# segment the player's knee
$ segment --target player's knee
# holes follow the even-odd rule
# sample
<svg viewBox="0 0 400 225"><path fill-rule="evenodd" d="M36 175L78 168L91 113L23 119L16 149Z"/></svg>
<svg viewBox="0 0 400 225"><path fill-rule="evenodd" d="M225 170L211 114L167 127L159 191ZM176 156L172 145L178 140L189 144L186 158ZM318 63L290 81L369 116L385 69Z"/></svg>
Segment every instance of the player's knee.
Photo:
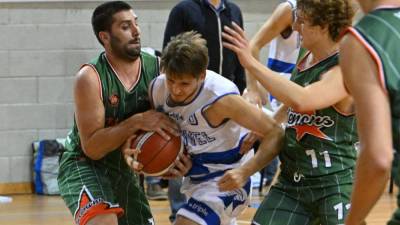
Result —
<svg viewBox="0 0 400 225"><path fill-rule="evenodd" d="M110 214L103 214L97 215L91 219L85 224L87 225L118 225L118 222L117 215L113 213L108 213Z"/></svg>

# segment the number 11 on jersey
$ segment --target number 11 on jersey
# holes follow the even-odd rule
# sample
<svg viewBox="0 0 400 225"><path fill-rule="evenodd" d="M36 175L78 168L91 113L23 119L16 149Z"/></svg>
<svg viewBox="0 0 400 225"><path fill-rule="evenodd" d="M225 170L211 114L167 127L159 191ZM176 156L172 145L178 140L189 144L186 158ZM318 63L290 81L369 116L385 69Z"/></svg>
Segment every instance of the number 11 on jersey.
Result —
<svg viewBox="0 0 400 225"><path fill-rule="evenodd" d="M311 157L311 160L312 168L317 168L318 166L318 160L317 155L315 151L316 150L310 149L312 150L307 150L305 151L307 155ZM328 151L322 151L324 152L319 152L319 155L323 156L325 165L325 167L330 167L332 166L330 157Z"/></svg>

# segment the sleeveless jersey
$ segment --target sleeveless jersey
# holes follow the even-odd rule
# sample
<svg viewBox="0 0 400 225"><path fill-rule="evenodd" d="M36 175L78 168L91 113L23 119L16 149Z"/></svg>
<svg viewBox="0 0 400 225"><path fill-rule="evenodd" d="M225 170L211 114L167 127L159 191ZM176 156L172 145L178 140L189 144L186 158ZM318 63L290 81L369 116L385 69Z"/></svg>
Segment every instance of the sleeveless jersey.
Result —
<svg viewBox="0 0 400 225"><path fill-rule="evenodd" d="M117 74L108 61L104 52L91 61L88 65L92 67L97 72L101 86L101 95L105 110L105 127L113 126L133 115L139 113L149 110L151 107L148 97L148 88L150 83L159 73L158 63L157 58L145 52L141 52L140 58L141 60L141 72L136 83L130 90L127 90L120 81ZM80 157L84 155L81 145L78 128L74 120L74 125L72 130L69 134L66 141L66 151L62 154L67 154L73 157ZM109 167L118 170L126 169L129 170L123 158L121 151L112 151L100 160L95 161ZM62 157L66 159L69 157Z"/></svg>
<svg viewBox="0 0 400 225"><path fill-rule="evenodd" d="M245 135L240 126L231 120L225 121L218 126L211 125L204 116L203 112L212 104L221 98L227 95L239 95L238 89L231 81L212 71L207 70L205 79L200 89L193 100L187 104L173 105L169 102L169 92L166 85L166 75L161 75L154 80L151 87L151 98L156 109L166 113L179 124L185 147L192 158L193 166L188 175L192 181L205 181L222 175L225 170L237 167L241 160L242 156L239 152L240 146Z"/></svg>
<svg viewBox="0 0 400 225"><path fill-rule="evenodd" d="M357 154L356 147L358 140L356 122L354 115L344 115L337 111L334 106L318 110L307 112L297 112L290 108L288 111L288 120L285 131L285 136L283 149L280 155L282 164L281 166L282 174L288 181L316 183L321 186L337 185L346 182L351 183ZM312 83L319 81L322 74L326 72L334 66L338 65L338 55L337 53L304 70L295 69L291 80L296 83L302 86L306 86Z"/></svg>
<svg viewBox="0 0 400 225"><path fill-rule="evenodd" d="M350 33L354 35L366 48L377 64L379 72L379 79L384 89L388 94L390 102L391 112L393 143L394 148L398 151L400 151L400 66L398 61L400 57L399 42L400 44L400 8L380 8L373 11L368 14L356 24L354 28L349 29Z"/></svg>

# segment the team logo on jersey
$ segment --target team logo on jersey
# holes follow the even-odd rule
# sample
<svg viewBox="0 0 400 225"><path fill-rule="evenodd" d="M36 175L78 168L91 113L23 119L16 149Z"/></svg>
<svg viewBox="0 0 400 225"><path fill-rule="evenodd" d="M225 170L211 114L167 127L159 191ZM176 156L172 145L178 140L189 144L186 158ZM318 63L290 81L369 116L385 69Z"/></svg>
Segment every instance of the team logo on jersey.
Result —
<svg viewBox="0 0 400 225"><path fill-rule="evenodd" d="M78 203L79 204L74 214L74 216L76 224L86 224L92 217L96 215L96 212L102 212L111 210L111 212L114 212L118 214L124 213L123 212L122 208L119 207L119 205L114 205L110 203L105 201L101 198L94 199L93 197L86 187L84 185L81 191Z"/></svg>
<svg viewBox="0 0 400 225"><path fill-rule="evenodd" d="M287 126L296 130L296 139L299 141L307 134L323 139L328 140L333 140L321 131L322 128L332 127L334 125L334 121L328 116L317 116L315 112L316 111L301 113L296 112L289 108Z"/></svg>
<svg viewBox="0 0 400 225"><path fill-rule="evenodd" d="M118 95L116 94L111 94L113 95L109 96L109 99L108 99L111 106L113 107L117 107L119 103L120 100Z"/></svg>
<svg viewBox="0 0 400 225"><path fill-rule="evenodd" d="M179 123L179 122L183 121L183 116L181 114L174 112L170 112L169 111L168 116L173 119L177 122Z"/></svg>
<svg viewBox="0 0 400 225"><path fill-rule="evenodd" d="M189 116L189 123L192 125L198 125L198 121L195 115L196 114L193 114Z"/></svg>

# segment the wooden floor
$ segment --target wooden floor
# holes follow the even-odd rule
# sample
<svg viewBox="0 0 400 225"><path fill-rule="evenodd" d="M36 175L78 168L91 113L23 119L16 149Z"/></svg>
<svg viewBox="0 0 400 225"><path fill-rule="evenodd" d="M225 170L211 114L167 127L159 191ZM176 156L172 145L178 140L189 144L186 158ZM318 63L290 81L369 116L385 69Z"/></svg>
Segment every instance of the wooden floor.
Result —
<svg viewBox="0 0 400 225"><path fill-rule="evenodd" d="M11 203L0 203L0 225L74 225L72 218L60 197L54 196L56 197L29 195L14 195ZM385 223L390 217L396 206L396 195L385 192L377 205L373 210L367 220L367 225L384 225ZM167 201L151 201L150 203L157 225L169 225L168 217L169 213L169 206ZM238 225L249 224L249 222L255 212L255 208L249 208L239 218ZM256 205L260 202L261 198L257 196L255 196L252 201L252 205ZM397 193L397 188L394 192Z"/></svg>

